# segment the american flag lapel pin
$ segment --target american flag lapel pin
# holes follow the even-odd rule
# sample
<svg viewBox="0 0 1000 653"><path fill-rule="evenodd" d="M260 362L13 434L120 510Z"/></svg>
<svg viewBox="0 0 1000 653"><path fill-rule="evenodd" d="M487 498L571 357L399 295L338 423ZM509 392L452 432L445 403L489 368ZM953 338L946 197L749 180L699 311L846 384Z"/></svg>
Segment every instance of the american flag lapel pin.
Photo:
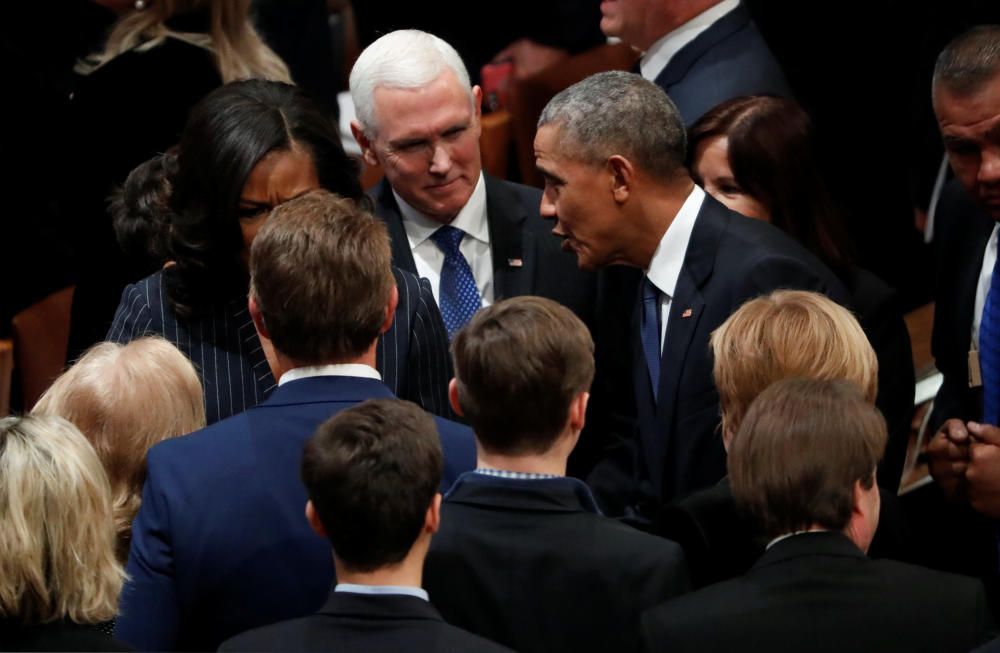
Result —
<svg viewBox="0 0 1000 653"><path fill-rule="evenodd" d="M523 266L523 260L520 258L508 258L508 264L510 267L519 268Z"/></svg>
<svg viewBox="0 0 1000 653"><path fill-rule="evenodd" d="M682 312L681 317L682 318L687 318L691 317L692 313L692 309L691 308L687 308Z"/></svg>

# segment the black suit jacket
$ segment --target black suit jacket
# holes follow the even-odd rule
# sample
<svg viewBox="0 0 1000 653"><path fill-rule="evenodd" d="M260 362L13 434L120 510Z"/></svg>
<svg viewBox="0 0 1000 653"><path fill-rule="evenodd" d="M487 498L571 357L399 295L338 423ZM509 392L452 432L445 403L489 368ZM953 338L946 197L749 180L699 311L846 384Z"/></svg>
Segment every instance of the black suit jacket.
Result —
<svg viewBox="0 0 1000 653"><path fill-rule="evenodd" d="M588 326L593 323L595 298L595 274L579 270L575 255L561 250L561 239L551 234L552 225L539 216L541 193L538 189L497 179L487 175L485 179L487 216L493 267L495 300L517 296L532 295L547 297L573 310ZM387 225L391 236L394 265L415 274L416 268L398 205L388 182L384 180L373 191L377 214Z"/></svg>
<svg viewBox="0 0 1000 653"><path fill-rule="evenodd" d="M577 479L513 480L471 473L461 476L447 496L442 509L441 529L432 541L425 567L424 584L446 621L525 653L537 652L636 651L639 615L643 609L687 591L688 582L682 554L677 544L636 531L599 514L588 489Z"/></svg>
<svg viewBox="0 0 1000 653"><path fill-rule="evenodd" d="M66 620L31 626L23 626L19 621L11 619L0 619L0 651L128 651L132 650L122 643L101 632L94 625L81 625Z"/></svg>
<svg viewBox="0 0 1000 653"><path fill-rule="evenodd" d="M651 610L642 617L644 643L647 651L711 653L717 651L815 652L876 651L880 653L964 652L990 638L993 626L982 586L977 581L891 561L871 561L843 534L825 532L796 535L773 545L744 577L714 585Z"/></svg>
<svg viewBox="0 0 1000 653"><path fill-rule="evenodd" d="M218 304L211 313L192 320L178 319L167 300L164 273L158 272L125 288L106 340L124 344L144 335L160 335L175 345L195 364L204 388L207 422L211 424L259 404L278 386L269 367L248 311L246 297L240 297ZM446 331L428 283L394 267L393 271L399 294L399 301L391 327L378 341L376 367L395 396L415 402L430 412L447 417L453 416L446 396L452 370Z"/></svg>
<svg viewBox="0 0 1000 653"><path fill-rule="evenodd" d="M717 21L680 50L654 80L673 100L688 127L710 109L722 102L739 96L768 93L791 98L792 93L781 69L743 4Z"/></svg>
<svg viewBox="0 0 1000 653"><path fill-rule="evenodd" d="M658 400L654 401L640 338L641 295L635 293L628 344L632 350L621 355L631 361L631 379L620 379L621 384L631 384L634 393L639 438L626 441L608 456L589 478L607 509L614 514L628 513L634 506L642 517L652 518L662 504L718 482L726 474L725 455L719 427L719 399L712 376L713 361L708 343L710 334L747 300L784 287L822 292L841 304L850 305L844 287L822 263L790 237L771 225L736 214L707 194L695 222L671 304L660 369Z"/></svg>
<svg viewBox="0 0 1000 653"><path fill-rule="evenodd" d="M505 653L509 649L447 624L431 604L419 598L406 595L368 595L344 592L333 592L324 607L316 614L251 630L228 640L222 644L219 651L290 651L294 652L329 651L340 653L408 653L412 651L431 653Z"/></svg>

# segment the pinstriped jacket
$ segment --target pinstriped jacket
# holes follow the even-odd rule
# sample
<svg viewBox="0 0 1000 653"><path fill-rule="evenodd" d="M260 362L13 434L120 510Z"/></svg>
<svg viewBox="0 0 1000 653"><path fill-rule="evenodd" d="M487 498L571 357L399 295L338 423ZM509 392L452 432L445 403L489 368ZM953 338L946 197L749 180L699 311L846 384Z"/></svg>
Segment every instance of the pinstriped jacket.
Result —
<svg viewBox="0 0 1000 653"><path fill-rule="evenodd" d="M214 308L211 313L189 321L179 319L173 312L166 298L165 279L160 271L125 288L106 340L123 344L145 335L159 335L176 345L195 365L203 384L208 424L241 412L262 402L276 386L248 311L245 297L235 298ZM399 292L399 302L391 328L379 338L377 352L377 368L384 382L397 397L413 401L430 412L447 417L452 417L446 390L452 374L447 334L428 281L394 267L394 274Z"/></svg>

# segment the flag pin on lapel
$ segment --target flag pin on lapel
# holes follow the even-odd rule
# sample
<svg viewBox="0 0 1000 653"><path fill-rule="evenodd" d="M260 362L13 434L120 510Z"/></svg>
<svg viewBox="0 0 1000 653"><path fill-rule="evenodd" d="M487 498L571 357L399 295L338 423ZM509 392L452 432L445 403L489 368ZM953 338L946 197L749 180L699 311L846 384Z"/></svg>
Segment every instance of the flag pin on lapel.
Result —
<svg viewBox="0 0 1000 653"><path fill-rule="evenodd" d="M682 318L687 318L691 317L692 313L692 309L691 308L687 308L682 312L681 317Z"/></svg>
<svg viewBox="0 0 1000 653"><path fill-rule="evenodd" d="M508 258L508 266L518 268L523 266L523 262L521 258Z"/></svg>

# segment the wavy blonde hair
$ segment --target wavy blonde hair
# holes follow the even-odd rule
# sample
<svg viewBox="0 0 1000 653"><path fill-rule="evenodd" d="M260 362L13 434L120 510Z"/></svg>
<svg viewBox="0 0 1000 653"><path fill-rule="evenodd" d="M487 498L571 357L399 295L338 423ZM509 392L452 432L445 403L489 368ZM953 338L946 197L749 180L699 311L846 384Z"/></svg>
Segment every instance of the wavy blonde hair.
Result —
<svg viewBox="0 0 1000 653"><path fill-rule="evenodd" d="M123 561L127 554L131 523L140 506L142 486L146 476L146 455L149 448L160 441L202 428L206 421L202 388L193 364L173 345L160 337L144 337L124 345L107 342L93 346L46 391L33 409L33 414L61 416L76 425L92 444L107 473L112 490L114 521L119 538L119 555Z"/></svg>
<svg viewBox="0 0 1000 653"><path fill-rule="evenodd" d="M66 619L79 624L94 624L106 621L116 615L118 599L125 576L115 553L115 533L112 525L110 489L107 477L91 445L73 424L53 415L0 418L0 592L0 616L27 625Z"/></svg>
<svg viewBox="0 0 1000 653"><path fill-rule="evenodd" d="M169 36L204 48L212 52L224 83L244 78L260 78L291 83L288 67L275 52L264 43L249 19L250 0L154 0L148 8L127 13L115 23L105 43L104 49L80 62L75 69L82 74L89 74L118 56L133 49L144 51L159 45ZM166 21L175 15L206 9L210 10L210 33L175 32L167 27Z"/></svg>
<svg viewBox="0 0 1000 653"><path fill-rule="evenodd" d="M821 294L804 291L779 290L746 302L712 333L710 343L714 358L713 374L720 397L723 433L736 433L749 406L758 395L775 382L790 377L824 380L847 380L858 385L867 400L874 404L877 392L878 364L876 355L859 323L849 311Z"/></svg>

